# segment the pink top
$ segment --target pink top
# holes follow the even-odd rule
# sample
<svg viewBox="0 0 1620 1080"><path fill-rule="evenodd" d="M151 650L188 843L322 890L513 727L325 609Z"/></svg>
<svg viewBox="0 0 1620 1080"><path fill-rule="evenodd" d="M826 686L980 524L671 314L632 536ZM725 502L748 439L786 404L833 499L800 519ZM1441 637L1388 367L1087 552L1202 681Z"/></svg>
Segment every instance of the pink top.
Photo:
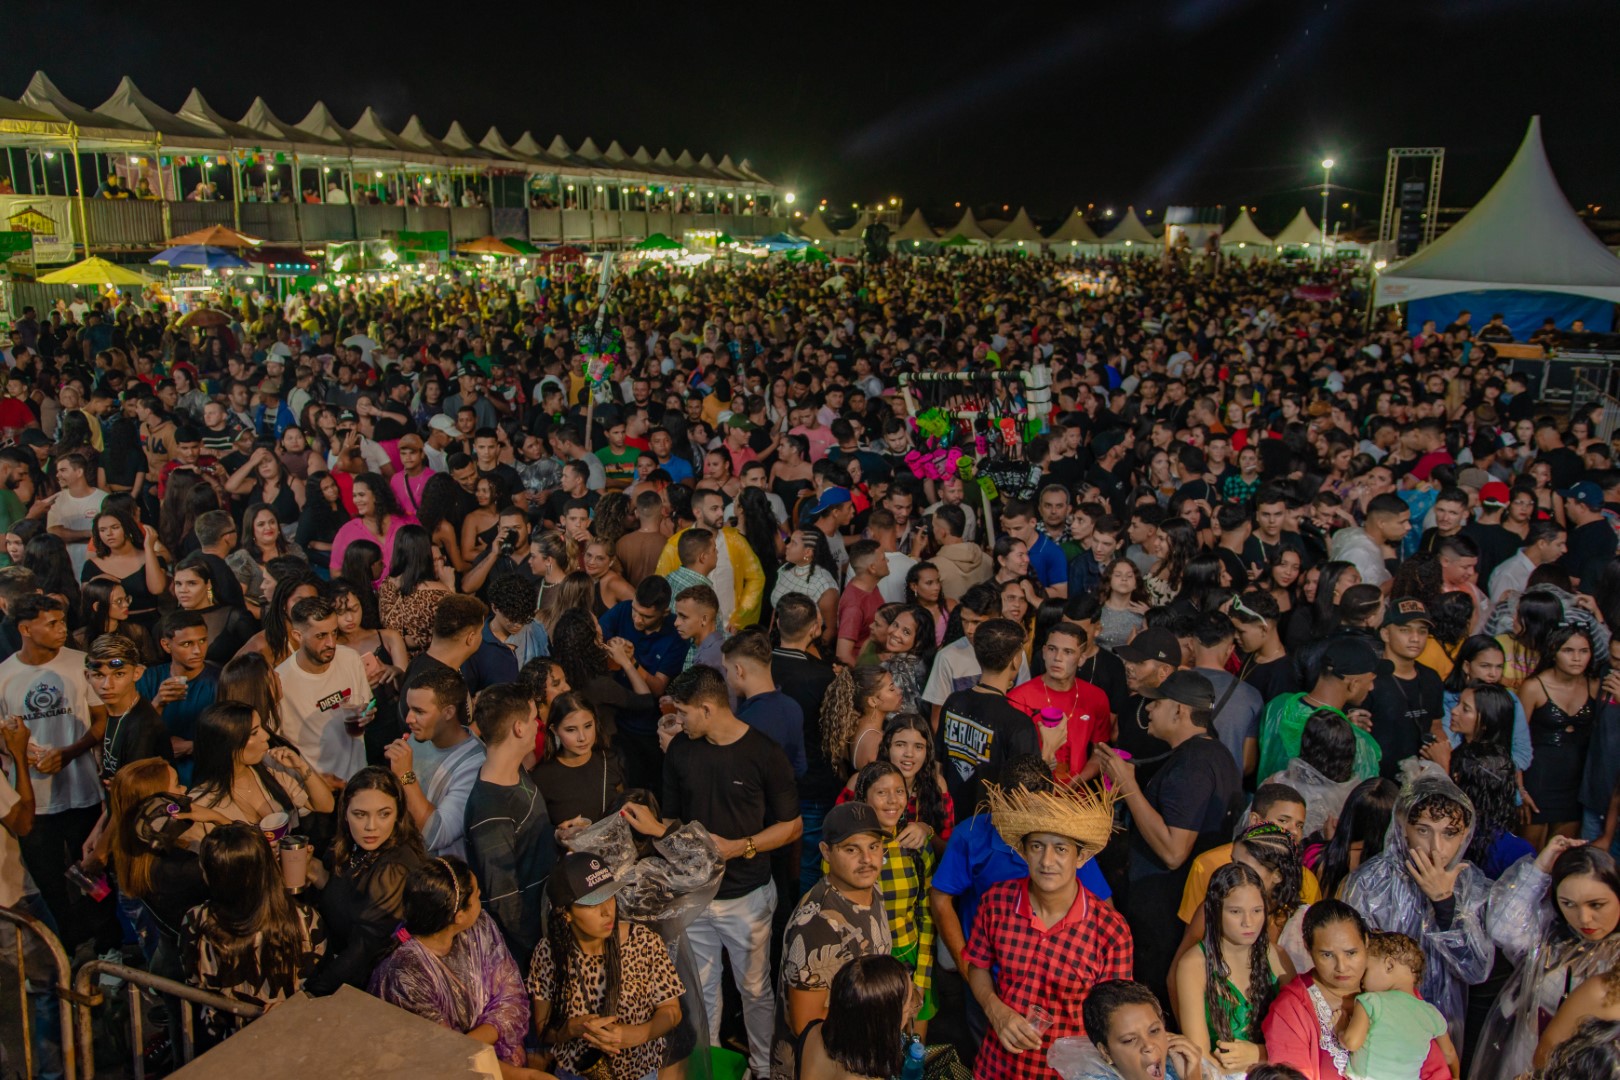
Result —
<svg viewBox="0 0 1620 1080"><path fill-rule="evenodd" d="M340 527L334 539L329 566L334 577L340 573L344 554L348 546L355 541L366 540L378 544L382 553L382 567L379 580L390 577L395 534L402 525L419 524L415 516L408 514L402 517L390 517L387 536L380 538L367 528L363 518L353 518Z"/></svg>
<svg viewBox="0 0 1620 1080"><path fill-rule="evenodd" d="M423 491L428 481L436 473L431 468L424 468L423 472L414 478L409 478L402 469L395 472L389 480L390 487L398 503L403 510L414 517L418 514Z"/></svg>

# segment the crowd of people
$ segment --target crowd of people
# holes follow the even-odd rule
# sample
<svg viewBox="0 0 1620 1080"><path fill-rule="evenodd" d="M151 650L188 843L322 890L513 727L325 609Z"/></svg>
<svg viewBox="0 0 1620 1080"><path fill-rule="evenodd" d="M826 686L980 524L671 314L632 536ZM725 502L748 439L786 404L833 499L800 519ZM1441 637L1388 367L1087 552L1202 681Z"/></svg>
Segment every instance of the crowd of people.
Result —
<svg viewBox="0 0 1620 1080"><path fill-rule="evenodd" d="M1620 475L1595 413L1544 410L1527 382L1463 324L1409 336L1394 322L1363 327L1358 280L1332 272L1304 294L1298 265L1125 260L1097 264L1108 287L1077 295L1043 259L984 257L831 266L764 264L644 272L616 280L600 313L595 279L573 269L520 284L221 296L224 326L188 332L163 305L90 295L12 326L0 406L0 736L0 902L44 919L78 961L109 954L257 1010L353 986L492 1047L505 1076L675 1080L711 1067L705 1047L735 1047L758 1080L1127 1078L1598 1078L1620 1069L1620 878L1614 858L1620 802ZM619 823L645 852L679 835L724 863L710 898L679 928L632 919L599 838ZM152 1069L176 1067L178 1007L149 999ZM250 1023L228 1009L203 1010L204 1047ZM605 359L580 351L604 323L615 332Z"/></svg>

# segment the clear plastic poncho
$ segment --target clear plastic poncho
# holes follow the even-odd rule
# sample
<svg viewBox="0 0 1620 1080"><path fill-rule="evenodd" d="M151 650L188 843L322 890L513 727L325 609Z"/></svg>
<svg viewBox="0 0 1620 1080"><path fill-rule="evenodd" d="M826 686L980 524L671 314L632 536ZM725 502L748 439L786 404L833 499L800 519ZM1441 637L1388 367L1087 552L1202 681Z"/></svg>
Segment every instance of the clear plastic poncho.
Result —
<svg viewBox="0 0 1620 1080"><path fill-rule="evenodd" d="M1516 968L1494 1002L1474 1054L1468 1080L1508 1080L1529 1073L1540 1033L1570 991L1592 976L1611 969L1620 961L1620 931L1594 943L1580 940L1555 913L1548 896L1552 878L1535 865L1535 856L1526 856L1507 869L1491 888L1486 919L1490 936Z"/></svg>
<svg viewBox="0 0 1620 1080"><path fill-rule="evenodd" d="M1352 872L1343 889L1342 899L1359 910L1373 929L1406 934L1421 944L1427 965L1418 992L1445 1016L1453 1043L1461 1046L1468 988L1488 977L1494 960L1494 947L1485 926L1485 911L1492 883L1478 868L1464 862L1453 889L1454 913L1450 927L1441 929L1434 907L1407 870L1410 851L1405 832L1413 806L1436 793L1467 808L1470 824L1448 869L1457 866L1468 849L1477 817L1469 799L1448 777L1423 772L1403 785L1395 802L1384 851Z"/></svg>
<svg viewBox="0 0 1620 1080"><path fill-rule="evenodd" d="M1338 817L1351 791L1362 782L1354 773L1348 781L1334 782L1302 758L1295 757L1290 759L1286 768L1266 778L1265 783L1281 783L1293 788L1306 799L1305 835L1309 836L1323 831L1327 822Z"/></svg>
<svg viewBox="0 0 1620 1080"><path fill-rule="evenodd" d="M624 818L615 813L578 832L566 845L573 851L592 853L602 860L625 885L617 897L620 916L649 927L661 936L686 990L681 997L682 1022L667 1035L664 1065L686 1061L686 1080L708 1080L709 1056L703 1050L709 1043L709 1026L697 966L684 931L714 899L724 874L725 863L710 833L699 823L689 821L652 843L655 854L640 859L633 830Z"/></svg>

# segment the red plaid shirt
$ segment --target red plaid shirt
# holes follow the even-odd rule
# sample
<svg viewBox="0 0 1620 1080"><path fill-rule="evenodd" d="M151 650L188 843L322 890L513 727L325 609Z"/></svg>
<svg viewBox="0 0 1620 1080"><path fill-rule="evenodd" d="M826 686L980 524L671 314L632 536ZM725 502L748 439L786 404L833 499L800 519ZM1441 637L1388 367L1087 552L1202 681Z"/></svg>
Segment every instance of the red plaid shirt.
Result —
<svg viewBox="0 0 1620 1080"><path fill-rule="evenodd" d="M1075 901L1061 922L1047 930L1032 910L1026 879L998 883L984 893L963 958L969 965L994 972L998 998L1014 1011L1025 1015L1031 1006L1039 1005L1054 1017L1039 1052L1009 1054L992 1031L978 1052L973 1074L979 1080L1052 1080L1057 1074L1047 1066L1047 1054L1055 1038L1083 1035L1082 1008L1089 989L1100 981L1131 978L1133 969L1132 937L1123 916L1080 886Z"/></svg>

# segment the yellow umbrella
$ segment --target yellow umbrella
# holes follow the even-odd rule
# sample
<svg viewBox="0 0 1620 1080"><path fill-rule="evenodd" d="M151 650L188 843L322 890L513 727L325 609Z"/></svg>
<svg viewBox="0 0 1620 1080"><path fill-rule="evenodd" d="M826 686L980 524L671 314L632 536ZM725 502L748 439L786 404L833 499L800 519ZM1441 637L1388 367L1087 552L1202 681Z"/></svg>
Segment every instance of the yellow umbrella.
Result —
<svg viewBox="0 0 1620 1080"><path fill-rule="evenodd" d="M508 256L517 256L524 254L510 245L493 236L486 236L481 238L464 243L457 246L457 252L465 254L486 254Z"/></svg>
<svg viewBox="0 0 1620 1080"><path fill-rule="evenodd" d="M98 257L90 257L78 263L44 275L38 279L40 283L51 284L117 286L143 286L151 283L147 277L134 270Z"/></svg>

